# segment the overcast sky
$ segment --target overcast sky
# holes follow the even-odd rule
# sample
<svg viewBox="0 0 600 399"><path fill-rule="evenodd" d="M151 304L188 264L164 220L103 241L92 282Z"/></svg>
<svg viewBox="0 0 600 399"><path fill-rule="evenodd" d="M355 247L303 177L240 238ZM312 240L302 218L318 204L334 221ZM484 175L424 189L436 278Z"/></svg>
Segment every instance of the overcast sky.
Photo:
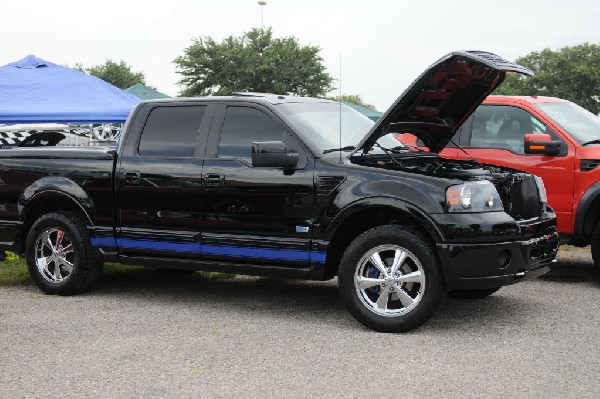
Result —
<svg viewBox="0 0 600 399"><path fill-rule="evenodd" d="M461 0L443 1L384 1L268 0L264 10L264 25L273 29L275 37L296 36L302 44L319 45L326 66L333 77L338 79L342 56L342 89L344 94L360 94L365 101L384 111L393 101L427 66L446 53L460 49L474 49L490 51L510 60L522 55L547 48L556 49L585 42L600 43L600 2L591 0L547 1L534 0L474 1ZM51 62L70 65L81 63L86 67L103 63L106 59L123 60L135 71L144 72L147 82L166 94L176 96L180 90L173 60L192 44L192 38L210 36L219 41L230 35L238 35L261 24L261 9L256 0L181 0L157 1L103 0L94 2L77 0L0 0L0 66L32 54Z"/></svg>

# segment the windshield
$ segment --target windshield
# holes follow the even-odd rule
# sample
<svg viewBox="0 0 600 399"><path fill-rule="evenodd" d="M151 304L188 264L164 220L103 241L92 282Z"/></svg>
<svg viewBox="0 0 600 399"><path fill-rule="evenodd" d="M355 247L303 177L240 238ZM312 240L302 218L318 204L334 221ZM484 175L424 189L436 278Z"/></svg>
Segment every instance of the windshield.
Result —
<svg viewBox="0 0 600 399"><path fill-rule="evenodd" d="M547 114L550 118L558 124L580 144L583 144L593 140L600 139L600 117L571 102L555 102L553 103L541 103L535 104L536 107Z"/></svg>
<svg viewBox="0 0 600 399"><path fill-rule="evenodd" d="M304 137L312 142L323 151L339 148L356 146L374 124L372 120L355 110L342 104L340 113L340 104L331 102L309 102L304 103L290 103L278 104L279 108L292 124L302 133ZM399 142L390 137L383 137L377 142L382 146L390 148L400 146ZM341 116L341 144L340 141L340 114Z"/></svg>

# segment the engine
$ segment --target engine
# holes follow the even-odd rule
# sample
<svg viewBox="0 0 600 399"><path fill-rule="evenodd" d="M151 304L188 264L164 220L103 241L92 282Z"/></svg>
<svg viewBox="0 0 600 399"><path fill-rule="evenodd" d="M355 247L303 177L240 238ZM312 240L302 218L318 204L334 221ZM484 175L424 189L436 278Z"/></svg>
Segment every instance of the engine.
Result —
<svg viewBox="0 0 600 399"><path fill-rule="evenodd" d="M514 169L498 166L482 164L474 160L449 160L440 157L436 154L428 153L426 154L406 154L390 156L389 154L380 154L356 157L351 161L361 165L408 172L444 178L466 180L488 180L493 183L502 200L505 212L511 215L516 220L530 219L539 216L541 209L539 192L534 176Z"/></svg>

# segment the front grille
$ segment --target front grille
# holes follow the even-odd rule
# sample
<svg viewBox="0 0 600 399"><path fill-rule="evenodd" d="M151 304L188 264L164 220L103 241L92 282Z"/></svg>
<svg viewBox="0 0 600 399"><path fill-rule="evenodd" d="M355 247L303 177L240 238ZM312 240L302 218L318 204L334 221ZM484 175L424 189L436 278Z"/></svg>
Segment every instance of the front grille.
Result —
<svg viewBox="0 0 600 399"><path fill-rule="evenodd" d="M600 164L600 160L588 159L584 159L580 160L580 171L584 172L588 172L593 170L597 168Z"/></svg>
<svg viewBox="0 0 600 399"><path fill-rule="evenodd" d="M495 185L503 203L505 212L511 216L516 220L531 219L539 216L541 208L539 194L534 176L526 174L512 174L509 178L502 181L494 181Z"/></svg>

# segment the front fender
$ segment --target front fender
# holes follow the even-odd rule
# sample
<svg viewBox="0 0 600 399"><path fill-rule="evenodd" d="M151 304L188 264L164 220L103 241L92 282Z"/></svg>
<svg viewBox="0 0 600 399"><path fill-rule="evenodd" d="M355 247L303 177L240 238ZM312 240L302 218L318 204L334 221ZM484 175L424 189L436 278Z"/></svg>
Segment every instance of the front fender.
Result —
<svg viewBox="0 0 600 399"><path fill-rule="evenodd" d="M369 197L351 203L344 207L333 219L329 224L325 232L325 239L328 241L332 240L337 231L344 222L353 216L364 210L376 208L383 208L403 212L414 220L428 232L435 242L442 242L442 234L432 219L424 211L410 203L393 197Z"/></svg>

